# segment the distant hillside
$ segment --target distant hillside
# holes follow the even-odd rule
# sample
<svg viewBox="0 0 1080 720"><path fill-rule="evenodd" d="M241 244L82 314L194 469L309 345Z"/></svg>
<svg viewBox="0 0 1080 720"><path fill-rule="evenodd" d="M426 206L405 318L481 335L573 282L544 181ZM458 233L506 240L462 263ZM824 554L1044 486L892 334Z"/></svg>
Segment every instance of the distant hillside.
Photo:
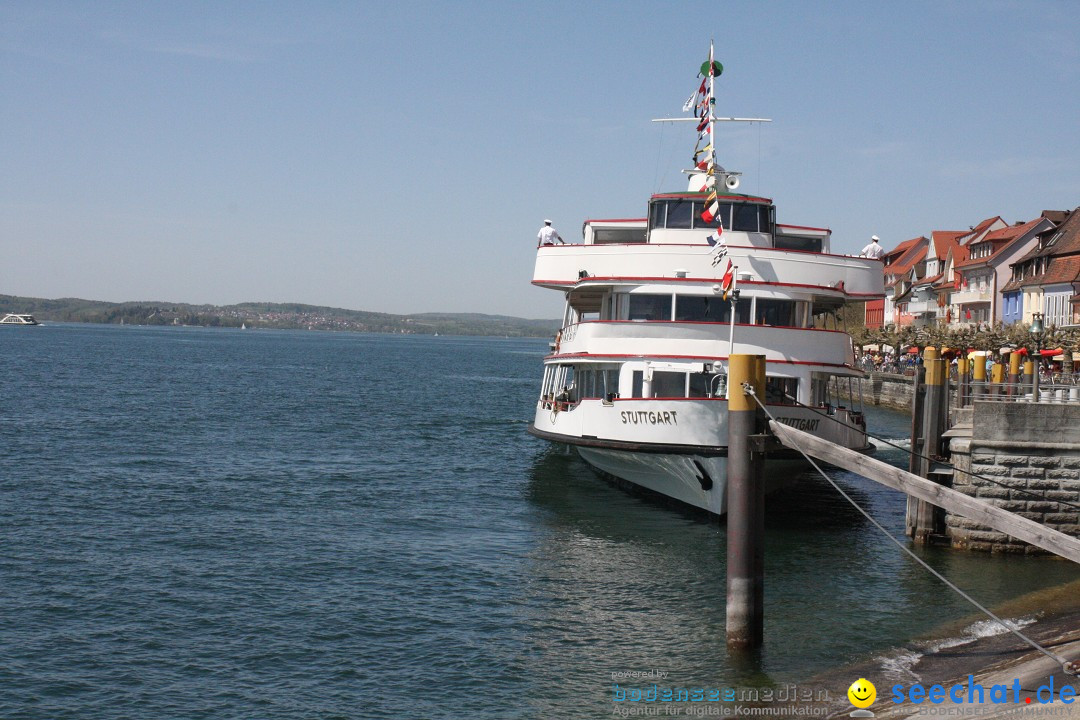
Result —
<svg viewBox="0 0 1080 720"><path fill-rule="evenodd" d="M32 313L39 321L48 321L143 325L183 325L213 327L234 327L323 330L414 334L479 335L499 335L517 337L545 337L553 335L559 326L559 320L537 320L473 313L426 313L410 315L398 315L289 303L243 303L229 306L195 305L154 301L114 303L71 298L47 299L0 295L0 312Z"/></svg>

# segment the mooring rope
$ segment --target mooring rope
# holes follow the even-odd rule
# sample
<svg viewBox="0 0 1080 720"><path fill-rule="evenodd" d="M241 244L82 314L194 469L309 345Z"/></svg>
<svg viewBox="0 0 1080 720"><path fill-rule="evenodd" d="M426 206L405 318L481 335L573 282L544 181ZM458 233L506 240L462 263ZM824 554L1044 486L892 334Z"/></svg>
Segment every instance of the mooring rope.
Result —
<svg viewBox="0 0 1080 720"><path fill-rule="evenodd" d="M1067 674L1076 675L1078 669L1069 661L1049 651L1025 635L1013 624L1006 622L939 573L891 533L842 489L829 475L824 472L814 459L793 441L794 446L830 485L893 543L948 587L996 622L1042 654L1056 662ZM743 390L745 394L751 396L772 422L778 422L758 396L750 383L744 381Z"/></svg>

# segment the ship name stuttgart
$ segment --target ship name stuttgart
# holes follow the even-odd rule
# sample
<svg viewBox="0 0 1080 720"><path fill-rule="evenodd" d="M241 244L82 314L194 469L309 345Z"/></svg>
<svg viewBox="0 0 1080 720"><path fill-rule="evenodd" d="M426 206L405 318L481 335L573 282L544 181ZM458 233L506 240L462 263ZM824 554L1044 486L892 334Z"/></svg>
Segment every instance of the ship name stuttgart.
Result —
<svg viewBox="0 0 1080 720"><path fill-rule="evenodd" d="M781 417L777 418L779 422L799 430L810 432L816 431L820 422L820 419L796 418Z"/></svg>
<svg viewBox="0 0 1080 720"><path fill-rule="evenodd" d="M676 411L621 411L620 416L623 424L648 424L657 425L664 424L677 425Z"/></svg>

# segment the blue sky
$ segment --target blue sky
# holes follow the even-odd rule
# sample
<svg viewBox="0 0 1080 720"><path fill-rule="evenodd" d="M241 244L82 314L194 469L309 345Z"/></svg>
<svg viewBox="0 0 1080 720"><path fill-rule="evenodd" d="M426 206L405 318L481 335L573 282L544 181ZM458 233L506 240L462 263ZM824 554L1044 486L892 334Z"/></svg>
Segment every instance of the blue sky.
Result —
<svg viewBox="0 0 1080 720"><path fill-rule="evenodd" d="M771 125L725 126L719 148L721 164L744 172L744 190L774 198L780 222L831 227L836 251L855 252L875 232L886 246L937 229L962 229L999 213L1009 223L1080 205L1080 3L1072 2L800 2L350 2L0 3L0 294L190 302L291 301L388 312L465 311L552 318L561 313L561 297L530 286L536 231L548 216L568 239L578 237L585 217L643 217L650 192L680 188L694 138L691 127L651 124L652 118L679 114L712 37L726 70L718 85L718 113L773 118Z"/></svg>

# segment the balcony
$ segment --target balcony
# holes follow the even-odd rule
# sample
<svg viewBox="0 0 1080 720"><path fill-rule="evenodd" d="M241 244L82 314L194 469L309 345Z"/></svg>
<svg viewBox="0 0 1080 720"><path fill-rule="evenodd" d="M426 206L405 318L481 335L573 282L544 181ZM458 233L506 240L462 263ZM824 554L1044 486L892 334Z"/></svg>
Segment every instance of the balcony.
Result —
<svg viewBox="0 0 1080 720"><path fill-rule="evenodd" d="M951 294L951 303L961 305L980 303L990 303L992 299L992 295L989 291L967 290L965 291L956 291Z"/></svg>
<svg viewBox="0 0 1080 720"><path fill-rule="evenodd" d="M741 285L747 289L749 283L771 283L828 295L858 299L882 297L884 293L881 262L858 257L735 245L729 246L727 258L713 266L713 248L706 244L667 244L597 245L574 245L543 246L537 249L533 283L543 287L565 290L581 282L652 281L669 280L673 283L719 282L730 259L738 269Z"/></svg>
<svg viewBox="0 0 1080 720"><path fill-rule="evenodd" d="M907 303L907 313L914 315L932 314L936 315L938 310L938 301L935 299L933 300L912 301Z"/></svg>

